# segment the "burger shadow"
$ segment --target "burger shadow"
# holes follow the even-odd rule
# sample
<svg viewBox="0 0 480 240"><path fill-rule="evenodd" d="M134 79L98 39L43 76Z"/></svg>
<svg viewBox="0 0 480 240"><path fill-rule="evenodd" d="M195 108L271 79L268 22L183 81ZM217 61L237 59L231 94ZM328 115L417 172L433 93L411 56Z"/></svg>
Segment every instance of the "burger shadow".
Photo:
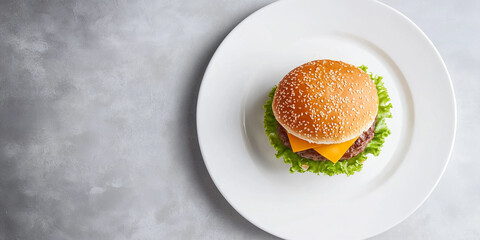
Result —
<svg viewBox="0 0 480 240"><path fill-rule="evenodd" d="M214 215L219 217L222 221L230 222L228 224L236 226L243 232L249 232L250 236L255 236L264 239L279 239L274 236L267 233L254 225L241 216L226 200L218 190L208 172L203 160L200 149L198 140L196 116L197 100L203 76L206 70L207 66L215 51L222 41L233 28L233 26L225 31L219 36L208 44L208 46L203 47L204 51L199 56L195 66L192 67L191 75L189 79L190 82L186 101L188 106L186 110L181 118L184 122L181 124L185 126L188 141L187 158L188 163L191 167L194 180L194 184L197 184L196 188L201 189L204 198L208 199L209 210L213 212Z"/></svg>
<svg viewBox="0 0 480 240"><path fill-rule="evenodd" d="M280 172L284 173L289 172L289 168L281 161L277 158L274 157L276 152L269 142L268 137L265 133L263 122L264 120L265 110L263 107L269 96L271 88L265 88L255 94L253 94L247 98L244 108L243 123L244 121L243 130L243 137L252 160L258 168L262 169L263 172L275 174ZM265 82L275 82L275 80L266 79Z"/></svg>

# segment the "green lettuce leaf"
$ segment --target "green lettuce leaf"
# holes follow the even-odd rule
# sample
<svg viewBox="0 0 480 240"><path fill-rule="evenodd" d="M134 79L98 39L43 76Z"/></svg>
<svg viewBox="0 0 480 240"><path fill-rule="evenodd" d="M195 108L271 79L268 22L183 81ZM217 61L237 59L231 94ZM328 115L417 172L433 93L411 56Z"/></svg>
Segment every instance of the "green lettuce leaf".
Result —
<svg viewBox="0 0 480 240"><path fill-rule="evenodd" d="M361 170L364 162L367 158L367 154L379 155L382 146L386 138L390 133L386 123L386 118L392 118L391 110L392 106L390 102L390 98L385 87L381 76L375 76L371 73L368 74L376 86L379 102L377 121L375 128L375 136L362 153L354 157L334 163L330 161L314 161L300 156L295 153L289 148L284 146L278 135L277 128L277 123L272 110L272 102L277 86L273 87L264 106L265 111L264 120L264 128L271 144L277 151L276 158L283 158L284 162L291 165L290 173L298 172L302 173L307 171L318 174L322 173L331 176L339 174L345 174L349 176ZM363 71L367 72L367 66L359 66Z"/></svg>

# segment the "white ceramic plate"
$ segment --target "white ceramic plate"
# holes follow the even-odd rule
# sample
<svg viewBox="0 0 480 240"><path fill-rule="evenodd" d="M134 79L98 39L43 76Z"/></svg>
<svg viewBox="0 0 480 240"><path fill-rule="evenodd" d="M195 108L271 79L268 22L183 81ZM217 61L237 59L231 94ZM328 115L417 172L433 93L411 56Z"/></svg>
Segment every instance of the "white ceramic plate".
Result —
<svg viewBox="0 0 480 240"><path fill-rule="evenodd" d="M254 13L237 26L226 38L215 53L204 76L198 99L197 112L198 138L205 163L214 182L227 201L243 216L257 226L274 235L288 239L362 239L381 233L399 223L416 210L426 199L437 184L447 165L454 140L456 123L456 112L454 95L451 82L443 61L430 41L415 24L394 9L375 1L286 1L274 3ZM271 88L281 80L284 75L297 66L314 59L335 59L358 65L365 64L371 72L383 76L393 103L393 118L388 123L392 133L388 138L379 157L370 156L365 163L362 171L350 177L341 175L332 177L308 173L302 174L290 174L288 165L276 158L263 129L263 105Z"/></svg>

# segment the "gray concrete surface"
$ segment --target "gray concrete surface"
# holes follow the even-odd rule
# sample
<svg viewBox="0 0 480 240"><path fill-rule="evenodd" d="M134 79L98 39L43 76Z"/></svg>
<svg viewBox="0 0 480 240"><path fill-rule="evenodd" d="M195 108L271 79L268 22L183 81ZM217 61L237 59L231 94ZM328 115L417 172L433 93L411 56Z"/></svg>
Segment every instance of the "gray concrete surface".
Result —
<svg viewBox="0 0 480 240"><path fill-rule="evenodd" d="M225 201L209 177L199 151L194 120L196 99L204 70L215 49L230 30L250 13L271 2L267 0L231 1L209 0L150 1L33 1L1 0L0 5L0 239L277 239L245 220ZM421 208L404 222L374 239L480 239L480 162L476 159L480 154L478 145L480 108L480 2L475 0L463 1L416 1L386 0L385 2L404 13L420 26L437 46L450 71L457 95L458 113L458 130L456 144L450 164L437 188Z"/></svg>

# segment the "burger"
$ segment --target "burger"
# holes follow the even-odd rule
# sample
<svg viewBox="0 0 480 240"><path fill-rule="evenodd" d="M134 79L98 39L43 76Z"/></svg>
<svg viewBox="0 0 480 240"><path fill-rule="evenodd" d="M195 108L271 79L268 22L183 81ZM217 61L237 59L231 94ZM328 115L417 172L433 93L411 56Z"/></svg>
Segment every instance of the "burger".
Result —
<svg viewBox="0 0 480 240"><path fill-rule="evenodd" d="M344 174L351 175L361 170L364 162L367 158L367 154L378 156L385 139L390 133L385 120L391 117L391 106L390 99L382 81L382 77L367 73L367 68L363 66L359 67L339 61L329 60L316 60L304 64L292 70L273 88L265 105L264 127L270 142L277 151L276 158L283 158L284 162L291 165L290 172L312 172L318 174L322 173L328 175Z"/></svg>

